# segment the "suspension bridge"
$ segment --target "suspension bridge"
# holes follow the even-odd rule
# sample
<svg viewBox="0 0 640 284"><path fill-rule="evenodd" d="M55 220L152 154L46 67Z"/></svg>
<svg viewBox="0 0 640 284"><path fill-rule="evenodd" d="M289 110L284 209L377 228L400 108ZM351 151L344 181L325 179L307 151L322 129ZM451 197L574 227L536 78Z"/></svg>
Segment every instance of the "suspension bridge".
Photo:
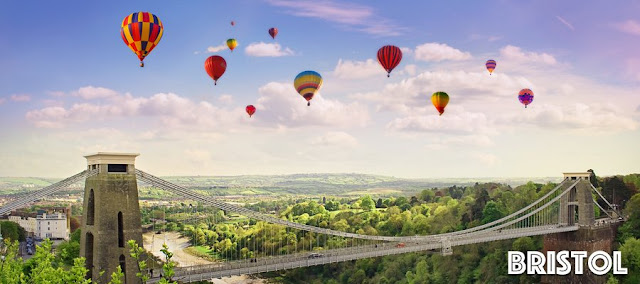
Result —
<svg viewBox="0 0 640 284"><path fill-rule="evenodd" d="M95 267L109 272L108 268L99 255L102 249L109 250L110 246L118 247L125 252L123 241L130 233L140 243L140 216L137 201L137 182L168 191L182 198L249 218L277 225L296 236L292 246L286 236L278 236L278 232L271 232L271 239L278 239L277 243L254 237L244 242L236 243L236 255L231 255L223 261L211 264L177 267L173 279L187 283L236 275L251 274L348 261L390 255L428 251L451 255L453 247L524 237L576 231L582 228L595 228L609 226L623 220L613 207L589 181L591 173L565 173L563 181L539 199L514 213L492 222L463 230L440 234L423 236L384 236L360 234L312 226L283 219L222 201L215 197L207 196L134 168L133 158L138 154L113 158L114 153L100 153L86 157L90 161L87 170L36 191L26 194L0 207L0 215L4 215L67 188L74 183L86 180L85 191L85 210L81 253L87 258L87 266L91 271ZM110 182L102 191L115 190L127 197L120 204L107 202L109 210L116 206L113 216L118 216L105 231L99 228L102 218L98 209L94 214L92 208L107 198L98 196L98 187L94 198L94 188ZM120 256L116 262L124 268L135 263L125 257L124 253L117 252ZM607 217L596 219L594 206L598 206ZM132 211L133 219L138 218L137 222L129 220L125 213ZM241 255L240 250L244 248L253 253ZM597 200L602 200L609 208L602 208ZM159 280L157 276L148 282L153 284ZM133 192L126 192L127 187L133 188ZM127 227L125 223L133 223L132 227ZM117 239L113 232L118 230Z"/></svg>

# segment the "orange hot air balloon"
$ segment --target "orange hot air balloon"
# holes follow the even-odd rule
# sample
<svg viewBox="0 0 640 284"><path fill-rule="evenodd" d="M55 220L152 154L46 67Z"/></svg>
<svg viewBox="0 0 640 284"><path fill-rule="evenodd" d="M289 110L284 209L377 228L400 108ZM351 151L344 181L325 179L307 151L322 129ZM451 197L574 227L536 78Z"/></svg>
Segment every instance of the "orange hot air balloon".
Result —
<svg viewBox="0 0 640 284"><path fill-rule="evenodd" d="M268 32L269 32L270 35L274 40L275 38L278 33L278 29L274 27L273 27L271 28L270 28Z"/></svg>
<svg viewBox="0 0 640 284"><path fill-rule="evenodd" d="M255 113L256 109L253 105L248 105L247 107L246 105L246 109L247 115L248 113L250 117Z"/></svg>
<svg viewBox="0 0 640 284"><path fill-rule="evenodd" d="M217 85L217 81L224 73L227 67L226 62L223 57L217 55L213 55L206 59L205 64L205 69L208 74L214 81L214 85Z"/></svg>
<svg viewBox="0 0 640 284"><path fill-rule="evenodd" d="M238 44L237 43L236 39L231 38L226 41L227 45L232 52Z"/></svg>
<svg viewBox="0 0 640 284"><path fill-rule="evenodd" d="M431 100L433 104L440 114L441 115L444 113L446 105L447 105L449 101L449 97L447 93L443 92L436 92L432 94Z"/></svg>

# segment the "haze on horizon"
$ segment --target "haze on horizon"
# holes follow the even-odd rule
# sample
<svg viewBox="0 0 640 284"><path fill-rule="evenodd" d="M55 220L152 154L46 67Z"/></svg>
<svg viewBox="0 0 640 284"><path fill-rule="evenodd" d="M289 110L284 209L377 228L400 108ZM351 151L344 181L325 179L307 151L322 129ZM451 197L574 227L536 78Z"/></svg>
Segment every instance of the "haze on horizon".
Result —
<svg viewBox="0 0 640 284"><path fill-rule="evenodd" d="M12 1L1 4L0 30L0 176L67 177L85 168L85 155L97 152L139 152L136 167L159 176L185 176L264 175L306 173L359 173L411 178L519 177L560 177L563 172L594 170L600 176L640 172L640 130L640 55L636 52L640 42L640 2L524 1L499 0L470 3L397 1L381 3L366 1L341 1L244 0L173 2L141 1L92 2L72 1L63 3L27 1ZM119 36L120 24L125 15L139 11L152 12L162 20L165 30L162 40L146 59L144 69ZM293 78L303 70L316 70L325 80L309 108L293 87ZM403 60L388 79L375 58L378 48L389 43L403 48ZM204 59L215 54L223 56L229 65L216 87L203 69ZM432 92L446 91L452 99L441 117L429 101ZM518 91L530 87L536 96L526 110L517 100ZM490 77L484 66L486 59L496 59L497 67ZM236 38L239 46L231 53L223 43L229 38ZM256 106L258 112L250 119L243 110L248 103ZM271 26L280 29L275 41L266 32Z"/></svg>

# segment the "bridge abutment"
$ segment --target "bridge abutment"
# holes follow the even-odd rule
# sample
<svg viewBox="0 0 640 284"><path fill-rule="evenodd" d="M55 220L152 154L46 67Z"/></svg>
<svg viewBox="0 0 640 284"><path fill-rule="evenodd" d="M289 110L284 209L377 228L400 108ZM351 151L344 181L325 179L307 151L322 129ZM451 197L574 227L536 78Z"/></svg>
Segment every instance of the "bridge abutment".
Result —
<svg viewBox="0 0 640 284"><path fill-rule="evenodd" d="M582 226L576 231L544 235L543 252L546 256L547 251L553 251L558 252L563 250L572 251L587 251L588 255L596 251L601 250L611 254L614 248L617 229L619 223L610 223L598 226ZM572 272L567 275L543 275L541 279L541 283L606 283L607 274L601 276L593 274L589 269L585 259L583 264L584 274L576 275L574 265L572 260ZM559 267L558 262L555 267Z"/></svg>
<svg viewBox="0 0 640 284"><path fill-rule="evenodd" d="M89 169L97 169L99 173L86 179L85 184L81 241L80 246L80 256L86 257L86 266L89 270L87 277L92 279L94 283L107 283L110 279L112 273L120 266L125 275L125 283L140 283L140 279L135 274L139 272L136 260L130 256L127 240L134 240L142 247L141 221L134 161L137 154L113 153L99 153L86 156ZM99 277L101 271L105 272Z"/></svg>

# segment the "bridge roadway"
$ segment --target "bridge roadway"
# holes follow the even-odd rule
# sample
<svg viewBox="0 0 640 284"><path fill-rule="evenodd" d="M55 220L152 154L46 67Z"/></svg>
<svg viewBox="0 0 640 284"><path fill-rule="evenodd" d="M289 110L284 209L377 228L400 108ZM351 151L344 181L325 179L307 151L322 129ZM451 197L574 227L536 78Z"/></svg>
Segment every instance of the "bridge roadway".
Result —
<svg viewBox="0 0 640 284"><path fill-rule="evenodd" d="M176 274L174 279L186 283L236 275L251 274L319 265L341 262L365 258L369 258L414 252L427 251L434 252L443 249L443 241L414 242L406 242L404 247L397 247L397 243L387 243L336 249L313 251L322 255L321 257L311 257L311 252L305 252L271 257L259 258L254 263L247 260L232 261L223 263L176 268ZM517 238L525 236L531 236L579 230L579 226L554 226L546 225L527 228L475 232L457 236L448 239L452 247L476 243L480 243ZM157 283L160 278L152 278L148 283Z"/></svg>

